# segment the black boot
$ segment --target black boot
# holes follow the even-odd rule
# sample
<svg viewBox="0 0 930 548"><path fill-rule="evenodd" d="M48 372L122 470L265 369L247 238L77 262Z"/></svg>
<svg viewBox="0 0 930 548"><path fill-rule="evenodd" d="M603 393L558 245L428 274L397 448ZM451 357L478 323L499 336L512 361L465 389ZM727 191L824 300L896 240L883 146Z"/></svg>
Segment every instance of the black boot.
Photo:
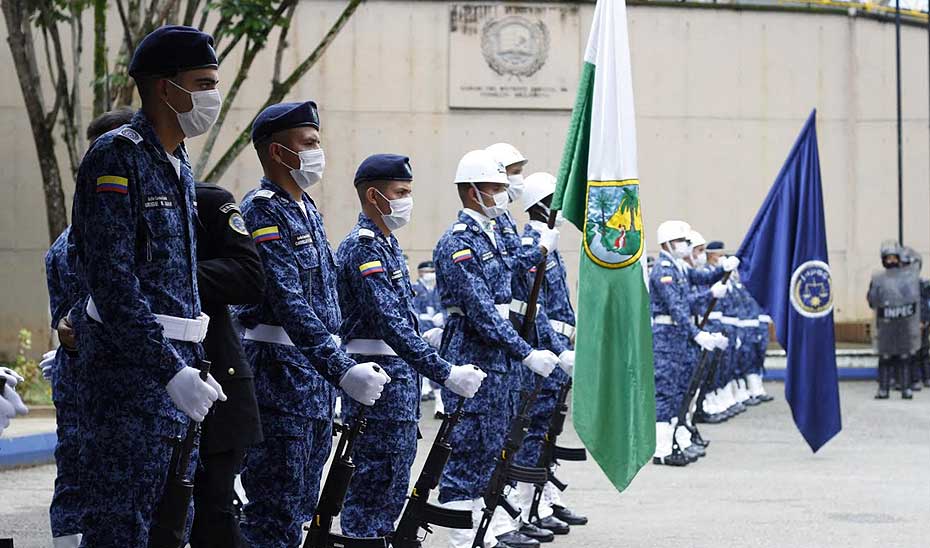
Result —
<svg viewBox="0 0 930 548"><path fill-rule="evenodd" d="M660 465L665 465L679 467L686 466L693 461L675 446L671 454L665 457L653 457L653 464Z"/></svg>
<svg viewBox="0 0 930 548"><path fill-rule="evenodd" d="M902 395L902 399L912 399L913 397L910 380L910 360L907 358L901 358L896 365L896 369L898 384L901 388Z"/></svg>
<svg viewBox="0 0 930 548"><path fill-rule="evenodd" d="M875 399L889 399L890 368L890 365L886 363L884 359L880 359L878 367L878 391L876 392Z"/></svg>

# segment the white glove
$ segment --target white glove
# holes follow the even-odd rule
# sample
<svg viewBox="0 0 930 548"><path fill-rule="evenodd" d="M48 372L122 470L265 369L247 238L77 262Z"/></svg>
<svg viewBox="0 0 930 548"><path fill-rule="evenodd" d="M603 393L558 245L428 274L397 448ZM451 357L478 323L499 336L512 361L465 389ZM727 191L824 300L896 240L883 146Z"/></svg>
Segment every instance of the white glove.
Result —
<svg viewBox="0 0 930 548"><path fill-rule="evenodd" d="M343 376L339 384L349 397L366 406L372 406L381 396L384 385L392 381L386 372L377 364L373 362L364 362L351 367Z"/></svg>
<svg viewBox="0 0 930 548"><path fill-rule="evenodd" d="M548 350L533 350L529 355L522 360L522 363L538 375L544 377L548 377L556 366L559 364L559 359L555 354Z"/></svg>
<svg viewBox="0 0 930 548"><path fill-rule="evenodd" d="M209 373L206 381L201 380L200 371L193 367L185 366L169 381L166 388L174 404L190 418L197 422L203 422L210 408L216 400L226 401L227 398L222 388Z"/></svg>
<svg viewBox="0 0 930 548"><path fill-rule="evenodd" d="M10 384L6 384L2 394L0 394L0 434L10 424L10 420L17 415L24 415L29 412L19 395L15 391ZM10 379L5 374L5 378Z"/></svg>
<svg viewBox="0 0 930 548"><path fill-rule="evenodd" d="M742 344L741 338L738 337L736 341L736 348L737 350L741 348Z"/></svg>
<svg viewBox="0 0 930 548"><path fill-rule="evenodd" d="M575 350L564 350L559 356L559 365L565 373L566 373L570 376L572 375L575 362Z"/></svg>
<svg viewBox="0 0 930 548"><path fill-rule="evenodd" d="M444 315L440 312L432 316L431 321L435 327L443 327L445 323Z"/></svg>
<svg viewBox="0 0 930 548"><path fill-rule="evenodd" d="M427 341L430 346L436 349L439 349L441 345L443 333L443 329L439 327L435 327L430 329L423 333L422 337Z"/></svg>
<svg viewBox="0 0 930 548"><path fill-rule="evenodd" d="M58 351L52 350L45 353L42 358L39 365L42 371L43 377L51 383L53 375L53 366L55 362L55 357Z"/></svg>
<svg viewBox="0 0 930 548"><path fill-rule="evenodd" d="M709 351L713 351L716 347L716 341L713 335L706 331L699 331L699 333L694 337L694 341L704 350Z"/></svg>
<svg viewBox="0 0 930 548"><path fill-rule="evenodd" d="M454 393L465 398L473 398L479 389L487 374L472 364L464 365L453 365L449 376L443 384Z"/></svg>
<svg viewBox="0 0 930 548"><path fill-rule="evenodd" d="M337 347L341 348L342 346L342 339L338 335L332 334L331 337L332 341L334 342Z"/></svg>
<svg viewBox="0 0 930 548"><path fill-rule="evenodd" d="M559 231L556 229L551 229L545 228L541 230L539 243L542 247L546 248L547 252L552 252L556 251L558 247Z"/></svg>
<svg viewBox="0 0 930 548"><path fill-rule="evenodd" d="M15 371L7 367L0 367L0 375L4 376L7 380L7 385L14 388L19 382L23 382L24 378L19 374Z"/></svg>
<svg viewBox="0 0 930 548"><path fill-rule="evenodd" d="M711 286L710 290L711 294L714 299L720 299L726 296L729 288L727 284L722 283L719 281Z"/></svg>
<svg viewBox="0 0 930 548"><path fill-rule="evenodd" d="M713 333L713 335L717 349L722 350L726 350L729 345L729 339L721 333Z"/></svg>
<svg viewBox="0 0 930 548"><path fill-rule="evenodd" d="M740 263L739 258L734 256L724 257L720 262L722 267L725 272L730 272L737 269Z"/></svg>

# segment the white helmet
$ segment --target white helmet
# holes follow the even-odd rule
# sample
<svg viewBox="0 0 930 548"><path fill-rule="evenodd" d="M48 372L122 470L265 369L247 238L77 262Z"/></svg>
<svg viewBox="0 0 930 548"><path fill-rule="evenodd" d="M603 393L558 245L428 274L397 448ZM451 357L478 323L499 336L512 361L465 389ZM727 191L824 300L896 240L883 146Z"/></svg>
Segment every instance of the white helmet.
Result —
<svg viewBox="0 0 930 548"><path fill-rule="evenodd" d="M509 184L504 166L498 161L488 151L479 149L468 152L461 159L458 165L454 182L457 183L488 183Z"/></svg>
<svg viewBox="0 0 930 548"><path fill-rule="evenodd" d="M691 228L689 224L683 221L673 220L669 220L660 224L657 230L657 244L661 244L682 238L687 239L691 232Z"/></svg>
<svg viewBox="0 0 930 548"><path fill-rule="evenodd" d="M551 174L544 172L538 172L530 175L525 178L525 188L522 197L522 207L523 211L527 211L542 200L554 193L556 185L556 178Z"/></svg>
<svg viewBox="0 0 930 548"><path fill-rule="evenodd" d="M495 143L495 144L488 146L485 150L491 153L495 159L505 166L505 168L517 163L526 163L528 160L514 146L507 143Z"/></svg>
<svg viewBox="0 0 930 548"><path fill-rule="evenodd" d="M691 230L690 235L689 233L688 239L692 248L707 244L705 239L698 231Z"/></svg>

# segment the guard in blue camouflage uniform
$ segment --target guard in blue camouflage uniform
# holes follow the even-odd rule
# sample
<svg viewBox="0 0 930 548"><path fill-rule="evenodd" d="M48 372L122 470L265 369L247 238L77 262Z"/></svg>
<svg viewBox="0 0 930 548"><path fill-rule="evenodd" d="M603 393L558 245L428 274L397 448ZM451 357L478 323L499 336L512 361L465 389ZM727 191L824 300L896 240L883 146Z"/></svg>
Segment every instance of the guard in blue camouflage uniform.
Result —
<svg viewBox="0 0 930 548"><path fill-rule="evenodd" d="M541 261L538 242L522 245L519 231L509 210L492 221L498 238L503 245L503 258L518 302L525 302L529 292L526 286L526 274ZM498 509L490 526L498 539L509 546L520 547L534 546L539 542L550 542L553 538L553 533L519 520L513 520L502 509ZM516 147L507 143L497 143L485 148L505 169L508 181L507 192L509 204L521 199L525 187L523 172L528 161ZM518 367L508 379L513 416L517 414L522 397L533 386L532 374ZM557 241L557 231L542 227L551 242ZM520 309L511 312L515 326L520 324ZM538 338L529 341L544 348L544 343ZM530 454L524 451L524 458L528 458ZM531 443L531 447L540 447ZM538 321L548 321L544 318Z"/></svg>
<svg viewBox="0 0 930 548"><path fill-rule="evenodd" d="M563 258L557 249L547 255L545 276L538 310L536 331L541 341L541 345L559 355L562 368L555 370L546 381L534 407L532 422L516 462L521 465L535 467L538 462L543 441L556 406L560 390L571 378L570 371L574 364L574 352L573 348L575 317L566 278L567 274ZM549 207L556 183L554 175L539 172L526 176L522 199L522 208L530 216L530 221L525 227L521 240L522 246L537 246L542 232L548 229ZM562 504L559 490L547 482L539 509L540 519L531 525L560 534L568 534L570 525L585 525L588 518L576 514ZM525 298L532 287L538 266L533 266L518 284L516 276L512 284L514 295L510 312L522 318L521 310L525 310ZM518 484L519 502L523 509L523 519L528 521L533 487L526 484ZM560 212L555 223L557 228L564 223Z"/></svg>
<svg viewBox="0 0 930 548"><path fill-rule="evenodd" d="M466 401L464 418L451 435L452 454L441 479L439 501L454 509L471 510L477 519L483 507L482 496L494 467L495 457L502 446L509 427L510 413L502 413L511 396L507 380L522 360L525 366L546 377L558 363L558 357L546 350L535 350L519 336L509 321L509 304L512 298L502 244L498 239L491 221L505 212L509 201L506 191L507 183L505 168L486 151L476 150L466 154L458 165L455 180L463 206L456 223L442 235L433 253L442 303L449 315L442 341L441 356L452 363L473 363L489 374L475 398ZM452 530L449 535L451 548L470 547L476 531ZM455 409L460 398L444 389L443 398L450 409ZM485 541L492 546L498 541L491 535Z"/></svg>
<svg viewBox="0 0 930 548"><path fill-rule="evenodd" d="M264 442L247 449L241 477L248 498L242 532L249 545L265 548L292 548L300 543L302 524L312 518L318 499L321 475L331 447L334 387L342 386L350 397L372 406L389 377L373 363L358 363L341 350L337 334L341 321L336 285L336 267L319 212L305 190L321 180L325 163L319 135L320 124L315 102L274 104L262 111L253 124L252 139L265 174L259 188L249 191L241 205L242 215L262 260L266 277L263 303L236 308L239 321L245 328L243 347L254 374L256 395L260 408Z"/></svg>
<svg viewBox="0 0 930 548"><path fill-rule="evenodd" d="M708 422L723 422L746 408L737 402L733 394L731 381L735 379L738 368L739 349L742 344L738 337L738 329L740 324L738 299L728 291L728 298L718 301L716 314L719 310L719 327L723 335L731 342L726 349L722 351L714 380L714 389L707 397L712 400L712 417ZM720 261L726 258L723 242L718 241L711 241L705 247L708 267L714 268L720 265Z"/></svg>
<svg viewBox="0 0 930 548"><path fill-rule="evenodd" d="M349 487L340 521L343 533L355 537L385 536L392 532L405 503L411 468L416 454L420 375L442 384L457 395L469 398L475 395L485 374L472 365L462 366L450 364L419 336L411 286L402 250L393 233L409 222L413 206L413 177L408 157L391 154L376 154L363 161L356 172L354 182L362 207L358 223L337 250L339 296L343 319L340 334L350 356L359 361L370 360L379 364L392 379L384 394L366 414L367 429L356 442L353 458L356 468ZM343 409L350 424L361 410L358 404L347 400Z"/></svg>
<svg viewBox="0 0 930 548"><path fill-rule="evenodd" d="M709 352L726 346L723 336L698 329L694 323L689 301L690 284L714 281L722 277L724 270L730 271L736 268L738 260L726 260L726 268L717 268L707 273L685 269L679 262L691 252L688 240L691 230L689 225L681 221L666 221L659 226L657 237L661 250L655 266L650 273L650 287L653 330L656 394L656 450L653 463L683 466L696 460L696 455L689 456L679 453L673 453L672 437L676 418L684 395L680 388L680 376L690 374L691 363L688 346L692 340ZM678 430L677 441L683 450L690 445L690 437L684 428Z"/></svg>
<svg viewBox="0 0 930 548"><path fill-rule="evenodd" d="M445 317L436 283L435 264L430 260L421 262L418 266L418 279L413 283L414 305L419 321L419 331L434 348L438 348L441 341L442 329L445 324ZM421 401L434 400L434 418L439 419L443 418L445 410L441 395L441 385L426 378L422 380Z"/></svg>
<svg viewBox="0 0 930 548"><path fill-rule="evenodd" d="M202 382L197 367L208 319L201 312L197 286L194 214L194 185L183 139L205 133L217 118L221 104L217 83L217 61L210 36L190 27L166 26L153 31L140 42L128 67L142 97L142 107L128 125L100 137L85 155L76 178L72 232L80 271L90 297L70 313L80 345L76 368L85 378L80 430L81 490L84 502L83 547L145 547L154 508L165 485L171 451L170 438L182 435L189 419L202 421L215 399L226 399L212 375Z"/></svg>
<svg viewBox="0 0 930 548"><path fill-rule="evenodd" d="M80 544L81 534L80 522L82 509L79 484L79 453L80 376L76 375L74 362L75 342L72 337L63 335L60 340L61 345L57 350L46 353L41 364L44 376L51 384L53 401L55 405L57 442L55 449L56 472L55 487L49 511L54 548L76 547ZM68 314L85 293L84 286L74 266L77 259L75 246L70 240L71 230L69 226L53 242L45 256L52 329L73 334L68 324ZM87 140L91 144L103 134L130 122L133 113L131 109L125 108L102 114L88 125Z"/></svg>

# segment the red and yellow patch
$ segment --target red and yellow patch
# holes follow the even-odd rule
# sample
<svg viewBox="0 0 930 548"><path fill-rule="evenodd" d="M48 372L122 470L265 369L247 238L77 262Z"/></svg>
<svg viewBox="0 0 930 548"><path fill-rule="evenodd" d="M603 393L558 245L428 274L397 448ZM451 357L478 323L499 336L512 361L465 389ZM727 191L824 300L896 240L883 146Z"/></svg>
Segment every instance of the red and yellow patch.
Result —
<svg viewBox="0 0 930 548"><path fill-rule="evenodd" d="M123 177L106 175L108 176L104 176L98 177L96 183L96 193L112 192L124 195L128 193L128 179Z"/></svg>

